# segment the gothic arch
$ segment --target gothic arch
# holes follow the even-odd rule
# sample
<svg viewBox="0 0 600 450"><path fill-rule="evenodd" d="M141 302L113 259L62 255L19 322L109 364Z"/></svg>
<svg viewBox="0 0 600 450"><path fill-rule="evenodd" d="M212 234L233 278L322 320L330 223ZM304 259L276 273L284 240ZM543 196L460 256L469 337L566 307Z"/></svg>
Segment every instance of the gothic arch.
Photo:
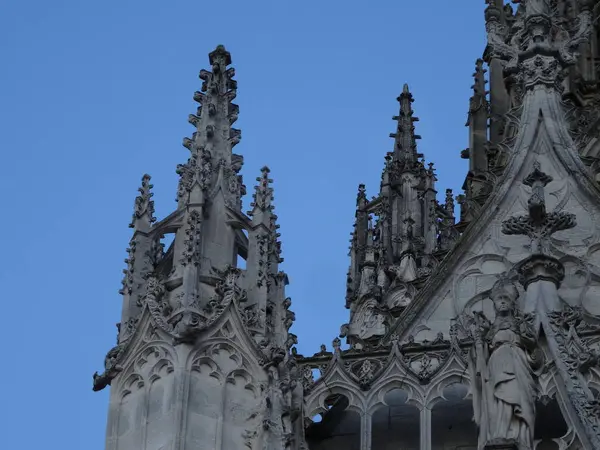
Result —
<svg viewBox="0 0 600 450"><path fill-rule="evenodd" d="M144 407L143 435L147 446L150 442L154 445L168 445L168 434L163 431L172 427L175 422L176 412L175 406L178 399L177 392L172 374L174 371L174 365L169 359L162 357L155 361L153 365L149 367L147 375L149 381L145 398Z"/></svg>
<svg viewBox="0 0 600 450"><path fill-rule="evenodd" d="M391 383L379 390L372 398L367 413L370 418L372 428L371 433L372 444L376 449L383 446L387 449L390 442L397 448L418 448L420 439L421 420L420 420L422 405L418 394L410 387L405 384L400 388L398 383Z"/></svg>
<svg viewBox="0 0 600 450"><path fill-rule="evenodd" d="M164 344L151 343L143 346L136 352L137 356L134 358L125 366L124 373L135 371L141 373L146 379L153 366L161 361L164 362L168 362L173 366L177 361L177 354L175 349L171 348ZM150 367L147 367L147 363L151 363Z"/></svg>
<svg viewBox="0 0 600 450"><path fill-rule="evenodd" d="M439 402L445 401L445 399L443 391L449 386L455 384L461 384L467 386L470 390L471 384L470 386L471 381L468 375L467 368L454 367L452 368L445 368L440 371L438 376L428 385L424 397L424 406L431 409Z"/></svg>
<svg viewBox="0 0 600 450"><path fill-rule="evenodd" d="M362 408L350 405L351 400L348 397L347 392L343 393L330 393L324 396L321 407L311 415L311 419L305 420L305 436L310 449L315 450L322 450L334 448L358 448L360 443L362 426ZM318 420L311 420L316 416L320 416Z"/></svg>
<svg viewBox="0 0 600 450"><path fill-rule="evenodd" d="M129 447L142 448L143 436L142 431L145 420L145 401L147 386L142 376L137 373L131 373L119 383L116 400L118 404L117 414L111 427L113 439L115 440L118 450L125 449Z"/></svg>
<svg viewBox="0 0 600 450"><path fill-rule="evenodd" d="M218 337L220 338L212 338L205 341L198 347L189 353L187 360L186 367L191 368L198 359L207 358L223 370L222 364L216 362L215 357L225 353L229 353L227 360L231 361L232 365L236 367L244 367L249 370L254 367L258 367L259 363L240 345L236 342Z"/></svg>
<svg viewBox="0 0 600 450"><path fill-rule="evenodd" d="M348 398L349 403L347 409L361 413L364 409L365 401L364 397L360 391L355 385L344 380L337 380L329 384L322 384L318 390L312 391L305 400L305 417L309 419L322 412L328 410L326 403L327 398L335 394L342 395Z"/></svg>
<svg viewBox="0 0 600 450"><path fill-rule="evenodd" d="M233 367L243 367L254 373L257 378L264 380L265 376L262 372L258 371L259 363L255 358L251 356L251 352L247 352L243 347L236 342L219 337L206 340L202 345L193 350L188 356L186 366L189 370L193 366L198 358L203 358L208 357L224 372L222 376L226 376L229 371L224 367L223 361L217 362L216 356L225 352L229 352L228 360L231 361Z"/></svg>
<svg viewBox="0 0 600 450"><path fill-rule="evenodd" d="M407 404L412 405L419 409L422 407L424 398L423 393L423 387L399 364L397 365L402 368L404 372L387 373L380 378L380 382L374 385L370 390L366 400L366 412L372 414L378 408L385 404L384 399L386 393L395 389L399 389L408 392Z"/></svg>
<svg viewBox="0 0 600 450"><path fill-rule="evenodd" d="M207 356L199 356L194 359L190 367L190 371L193 372L204 373L201 366L207 366L209 369L208 376L213 378L222 383L225 379L219 366L211 357Z"/></svg>
<svg viewBox="0 0 600 450"><path fill-rule="evenodd" d="M255 398L258 398L260 394L260 387L256 384L256 380L249 371L243 368L238 368L231 371L227 376L225 382L226 384L237 385L239 379L243 380L243 385L244 389L251 392Z"/></svg>
<svg viewBox="0 0 600 450"><path fill-rule="evenodd" d="M144 378L138 373L135 372L130 374L127 378L123 379L119 386L119 401L122 401L123 398L131 393L136 390L144 388L145 385Z"/></svg>

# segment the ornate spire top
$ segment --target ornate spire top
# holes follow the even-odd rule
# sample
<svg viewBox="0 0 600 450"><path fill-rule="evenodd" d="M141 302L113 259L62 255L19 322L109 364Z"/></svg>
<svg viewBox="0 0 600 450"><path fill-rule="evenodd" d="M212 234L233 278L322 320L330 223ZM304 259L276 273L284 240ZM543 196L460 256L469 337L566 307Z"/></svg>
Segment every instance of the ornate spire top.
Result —
<svg viewBox="0 0 600 450"><path fill-rule="evenodd" d="M142 178L141 187L137 188L140 194L136 197L135 201L133 217L129 227L144 232L149 231L152 225L156 220L154 216L154 201L151 200L153 194L151 190L153 186L150 182L151 178L147 173Z"/></svg>
<svg viewBox="0 0 600 450"><path fill-rule="evenodd" d="M358 191L356 205L357 203L357 209L362 209L367 205L366 189L365 185L361 183L358 187Z"/></svg>
<svg viewBox="0 0 600 450"><path fill-rule="evenodd" d="M402 92L397 99L400 104L400 111L398 116L392 118L398 122L397 133L391 133L389 136L395 139L394 154L394 158L398 161L406 162L408 164L414 164L418 159L418 155L416 149L416 140L421 138L414 133L415 129L414 125L419 119L413 116L414 112L412 108L412 104L414 100L407 84L405 84Z"/></svg>
<svg viewBox="0 0 600 450"><path fill-rule="evenodd" d="M258 183L255 187L255 191L253 195L253 201L250 206L254 209L248 213L252 217L258 209L263 212L271 212L274 208L271 202L273 201L273 190L271 184L274 181L269 177L270 169L265 166L261 170L261 176L255 179Z"/></svg>
<svg viewBox="0 0 600 450"><path fill-rule="evenodd" d="M488 71L483 67L484 61L481 59L477 59L476 62L475 72L473 74L474 79L474 83L472 87L473 91L473 95L471 98L471 112L474 109L478 109L486 100L487 91L486 90L486 84L485 73Z"/></svg>
<svg viewBox="0 0 600 450"><path fill-rule="evenodd" d="M229 178L236 177L242 161L232 154L232 148L240 142L241 136L240 130L230 127L238 118L239 107L231 102L236 98L237 83L233 78L236 70L227 67L231 62L231 56L222 45L208 55L212 71L200 70L199 77L203 82L200 91L195 92L194 100L200 103L197 113L189 116L189 121L196 129L191 138L184 138L183 145L192 153L187 163L178 166L177 173L181 176L178 191L178 199L180 206L184 204L203 204L204 195L214 184L220 167L225 167ZM242 188L237 177L232 184L240 184L237 188ZM229 199L231 204L239 203L238 199ZM233 192L232 196L240 197L240 192ZM231 171L236 172L233 176Z"/></svg>
<svg viewBox="0 0 600 450"><path fill-rule="evenodd" d="M227 51L223 45L218 45L215 50L209 53L209 61L213 68L213 74L215 71L215 66L219 70L224 67L229 66L232 62L230 53Z"/></svg>

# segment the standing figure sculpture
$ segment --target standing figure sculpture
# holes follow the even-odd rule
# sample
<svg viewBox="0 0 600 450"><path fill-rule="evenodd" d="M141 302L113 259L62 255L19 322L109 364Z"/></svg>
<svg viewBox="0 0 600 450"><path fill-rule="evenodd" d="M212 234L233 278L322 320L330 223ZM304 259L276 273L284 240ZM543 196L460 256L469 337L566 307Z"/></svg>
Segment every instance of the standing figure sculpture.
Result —
<svg viewBox="0 0 600 450"><path fill-rule="evenodd" d="M480 312L476 312L473 333L475 343L471 356L471 372L475 421L479 428L479 449L485 449L487 445L504 443L513 445L520 450L532 450L535 415L535 372L542 364L535 331L531 322L522 316L516 302L519 294L515 286L510 280L501 279L492 287L491 295L496 317L492 323Z"/></svg>

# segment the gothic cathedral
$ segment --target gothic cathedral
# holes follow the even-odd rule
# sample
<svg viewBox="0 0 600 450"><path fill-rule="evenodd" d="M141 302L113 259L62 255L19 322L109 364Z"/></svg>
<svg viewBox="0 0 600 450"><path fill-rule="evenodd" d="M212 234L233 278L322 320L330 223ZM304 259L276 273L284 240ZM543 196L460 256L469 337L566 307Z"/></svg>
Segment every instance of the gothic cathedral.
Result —
<svg viewBox="0 0 600 450"><path fill-rule="evenodd" d="M368 200L364 184L358 187L346 293L349 320L332 344L309 356L296 352L297 337L289 331L295 317L285 290L288 280L281 268L281 247L268 167L263 168L255 186L250 212L241 212L246 190L240 172L244 157L231 151L242 135L233 126L237 119L236 88L230 54L220 45L209 56L211 71L201 70L202 87L193 97L201 106L188 118L196 131L182 143L191 153L186 163L178 166L177 209L161 220L155 220L150 176L144 175L135 204L122 290L123 302L117 345L106 354L103 372L94 374L93 390L111 388L106 440L106 450L493 450L600 450L600 0L490 0L486 0L485 18L488 42L482 57L476 61L468 115L469 145L460 155L470 163L460 196L447 189L443 202L438 201L435 170L418 151L412 93L405 84L400 95L393 151L387 152L378 195ZM161 242L168 234L175 236L167 249ZM237 266L239 256L247 262L244 269Z"/></svg>

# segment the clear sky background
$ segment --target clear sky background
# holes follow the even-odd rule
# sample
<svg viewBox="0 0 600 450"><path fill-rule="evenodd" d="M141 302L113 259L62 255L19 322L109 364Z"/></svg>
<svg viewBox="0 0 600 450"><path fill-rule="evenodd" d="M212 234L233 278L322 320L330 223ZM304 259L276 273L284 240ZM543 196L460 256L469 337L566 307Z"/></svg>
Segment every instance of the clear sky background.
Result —
<svg viewBox="0 0 600 450"><path fill-rule="evenodd" d="M221 43L231 52L237 75L242 140L235 150L246 158L243 172L249 194L263 165L269 165L274 179L276 211L280 219L285 270L290 276L289 292L297 319L292 331L300 336L299 353L311 354L334 339L349 316L344 304L349 238L353 223L357 185L366 182L369 197L377 193L385 154L394 147L388 133L395 131L396 99L406 81L414 95L420 151L437 164L440 199L448 186L458 195L468 166L458 155L468 144L466 117L475 61L484 51L484 0L463 2L387 0L359 1L174 1L0 0L0 193L4 215L0 228L4 253L0 267L3 354L0 375L0 448L24 450L103 450L109 390L92 393L92 372L102 369L105 352L114 345L121 306L120 287L134 198L143 173L152 174L157 214L160 219L175 209L176 164L185 162L189 154L180 141L194 132L186 117L197 109L191 95L200 88L199 69L209 68L207 54Z"/></svg>

